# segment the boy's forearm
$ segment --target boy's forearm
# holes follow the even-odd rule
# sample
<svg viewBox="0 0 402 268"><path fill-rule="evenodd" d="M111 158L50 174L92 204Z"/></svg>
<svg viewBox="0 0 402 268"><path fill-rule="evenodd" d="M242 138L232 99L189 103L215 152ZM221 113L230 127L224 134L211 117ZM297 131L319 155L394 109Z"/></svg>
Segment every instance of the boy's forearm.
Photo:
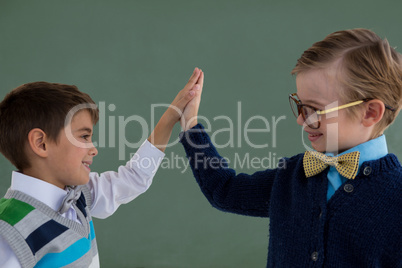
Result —
<svg viewBox="0 0 402 268"><path fill-rule="evenodd" d="M209 136L201 125L198 125L194 128L181 134L180 140L185 150L193 174L203 193L212 206L222 211L251 216L268 217L269 206L270 202L270 195L275 175L277 170L268 170L250 175L242 173L236 174L236 171L229 167L229 162L218 153Z"/></svg>
<svg viewBox="0 0 402 268"><path fill-rule="evenodd" d="M154 145L156 147L163 152L164 152L171 136L173 128L176 122L174 122L168 118L170 116L166 113L165 113L158 122L150 136L148 137L148 141Z"/></svg>

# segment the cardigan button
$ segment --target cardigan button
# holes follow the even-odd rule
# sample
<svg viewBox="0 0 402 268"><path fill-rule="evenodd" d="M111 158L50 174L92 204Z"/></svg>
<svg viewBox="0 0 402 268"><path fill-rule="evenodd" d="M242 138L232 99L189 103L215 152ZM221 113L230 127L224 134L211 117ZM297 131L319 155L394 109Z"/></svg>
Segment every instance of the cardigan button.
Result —
<svg viewBox="0 0 402 268"><path fill-rule="evenodd" d="M311 254L311 258L313 261L317 261L318 259L318 252L314 252Z"/></svg>
<svg viewBox="0 0 402 268"><path fill-rule="evenodd" d="M349 193L353 192L354 188L353 185L349 184L345 184L344 187L344 191L348 193Z"/></svg>
<svg viewBox="0 0 402 268"><path fill-rule="evenodd" d="M363 171L363 174L366 176L370 175L372 171L372 168L370 166L366 166Z"/></svg>

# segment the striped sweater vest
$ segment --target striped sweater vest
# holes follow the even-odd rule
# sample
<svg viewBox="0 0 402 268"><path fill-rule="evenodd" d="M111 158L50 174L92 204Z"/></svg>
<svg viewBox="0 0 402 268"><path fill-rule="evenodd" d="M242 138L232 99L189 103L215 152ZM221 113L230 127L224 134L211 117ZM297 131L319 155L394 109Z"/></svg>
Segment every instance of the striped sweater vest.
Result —
<svg viewBox="0 0 402 268"><path fill-rule="evenodd" d="M84 187L83 191L76 204L73 205L82 224L76 222L63 217L59 214L43 203L21 192L12 190L8 190L4 198L0 199L0 234L9 244L11 248L19 260L22 267L99 267L98 253L93 224L89 209L91 202L91 196L88 188Z"/></svg>

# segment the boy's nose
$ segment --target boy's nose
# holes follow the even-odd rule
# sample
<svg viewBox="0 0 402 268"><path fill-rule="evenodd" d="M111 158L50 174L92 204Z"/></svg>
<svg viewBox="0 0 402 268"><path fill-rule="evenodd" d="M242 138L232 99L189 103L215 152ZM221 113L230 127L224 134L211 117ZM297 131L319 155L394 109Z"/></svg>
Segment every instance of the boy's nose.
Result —
<svg viewBox="0 0 402 268"><path fill-rule="evenodd" d="M303 126L304 122L304 120L301 114L299 114L299 116L297 118L297 123L301 126Z"/></svg>
<svg viewBox="0 0 402 268"><path fill-rule="evenodd" d="M96 156L98 153L98 149L97 151L96 147L93 146L90 150L89 153L91 156Z"/></svg>

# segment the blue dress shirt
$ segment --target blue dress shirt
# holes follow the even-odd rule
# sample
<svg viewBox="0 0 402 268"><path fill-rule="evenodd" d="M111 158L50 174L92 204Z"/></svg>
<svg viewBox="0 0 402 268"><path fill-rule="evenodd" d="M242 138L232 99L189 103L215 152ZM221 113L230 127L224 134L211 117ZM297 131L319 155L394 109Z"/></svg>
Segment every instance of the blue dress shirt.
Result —
<svg viewBox="0 0 402 268"><path fill-rule="evenodd" d="M379 137L358 145L338 155L341 155L352 152L359 151L360 153L359 166L359 170L362 163L366 161L376 160L382 158L388 154L387 145L385 135L378 136ZM327 200L329 200L338 188L344 183L348 180L348 179L339 174L334 166L330 166L329 173L328 171L327 177L329 181L328 183ZM327 153L325 154L332 157L335 155L332 153Z"/></svg>

